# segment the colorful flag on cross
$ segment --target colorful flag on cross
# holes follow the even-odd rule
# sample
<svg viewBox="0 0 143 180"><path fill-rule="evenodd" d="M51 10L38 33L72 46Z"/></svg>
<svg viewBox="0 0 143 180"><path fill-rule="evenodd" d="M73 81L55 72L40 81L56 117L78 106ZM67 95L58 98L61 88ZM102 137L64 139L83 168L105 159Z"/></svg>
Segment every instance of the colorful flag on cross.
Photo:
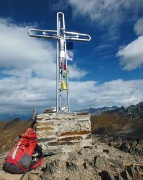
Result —
<svg viewBox="0 0 143 180"><path fill-rule="evenodd" d="M73 42L71 42L67 41L66 44L66 49L71 50L73 49Z"/></svg>
<svg viewBox="0 0 143 180"><path fill-rule="evenodd" d="M68 50L66 50L66 58L67 60L71 60L72 62L73 58L73 52Z"/></svg>

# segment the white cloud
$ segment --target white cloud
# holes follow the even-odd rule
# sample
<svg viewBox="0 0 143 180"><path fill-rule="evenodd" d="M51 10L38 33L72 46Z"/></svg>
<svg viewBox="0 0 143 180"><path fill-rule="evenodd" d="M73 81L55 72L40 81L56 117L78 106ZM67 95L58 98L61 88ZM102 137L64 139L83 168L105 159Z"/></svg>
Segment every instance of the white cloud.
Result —
<svg viewBox="0 0 143 180"><path fill-rule="evenodd" d="M140 18L136 23L134 27L134 30L137 35L143 35L143 18Z"/></svg>
<svg viewBox="0 0 143 180"><path fill-rule="evenodd" d="M54 90L56 93L55 88L55 81L47 79L48 78L29 78L27 79L25 78L8 77L0 80L1 85L0 92L1 105L0 114L8 114L6 115L13 114L20 114L25 115L31 113L32 115L32 111L35 106L39 111L41 110L45 110L42 108L47 108L48 105L53 103L54 104L55 99L55 95Z"/></svg>
<svg viewBox="0 0 143 180"><path fill-rule="evenodd" d="M13 23L3 19L0 22L0 55L0 68L1 66L0 73L0 100L1 98L0 105L0 114L10 115L15 113L24 115L32 113L33 108L37 108L40 113L50 106L55 106L56 94L55 71L55 58L55 48L52 43L50 43L41 39L32 38L28 36L27 32L30 27L25 25L25 27L16 25ZM127 106L131 104L135 104L143 100L143 94L142 90L143 86L143 80L133 81L129 81L117 80L100 84L94 81L80 81L80 78L84 76L88 73L86 70L82 70L76 67L76 65L71 65L73 66L69 66L70 78L76 78L76 81L70 81L70 98L71 110L75 110L92 107L97 107L117 105L119 106L123 105ZM129 49L125 47L117 53L121 56L125 56ZM137 39L141 43L142 36ZM129 48L134 55L133 50ZM65 102L65 99L62 100Z"/></svg>
<svg viewBox="0 0 143 180"><path fill-rule="evenodd" d="M0 62L0 67L5 69L1 72L8 74L9 75L19 76L30 77L34 74L33 73L39 77L47 77L51 79L55 79L56 69L56 50L52 43L47 41L44 41L41 39L32 38L27 34L28 30L32 27L26 26L24 27L16 25L10 21L4 19L0 19L0 40L1 38L0 47L0 55L1 53ZM87 74L84 70L79 69L75 66L71 66L70 68L73 73L74 70L74 74L73 78L80 78Z"/></svg>
<svg viewBox="0 0 143 180"><path fill-rule="evenodd" d="M118 79L120 80L115 80L98 85L95 81L79 82L74 82L70 83L71 90L70 97L71 95L72 108L76 107L76 109L80 109L92 107L98 108L96 107L111 106L115 105L119 106L123 106L122 105L126 107L132 104L136 104L141 101L143 101L143 94L142 90L143 86L143 80L139 80L125 81Z"/></svg>
<svg viewBox="0 0 143 180"><path fill-rule="evenodd" d="M141 4L141 0L136 0L136 3L134 3L134 0L126 1L128 0L122 0L118 1L114 0L92 0L84 0L80 1L74 0L68 0L69 4L73 7L74 11L74 15L80 14L86 16L92 20L96 20L101 25L106 25L110 22L112 22L112 24L120 24L124 19L129 11L130 10L131 10L133 15L132 18L135 17L143 4L142 2Z"/></svg>
<svg viewBox="0 0 143 180"><path fill-rule="evenodd" d="M84 82L78 81L79 82L70 81L69 88L70 86L70 100L71 110L79 110L84 108L95 107L95 108L99 107L116 105L121 107L122 105L126 107L132 104L136 104L139 102L143 101L143 90L142 92L143 84L143 80L134 80L130 81L116 80L113 81L107 82L102 84L98 84L94 81L88 81ZM42 78L42 80L39 78L28 79L20 78L18 79L14 77L10 77L0 80L1 87L0 92L1 105L0 114L14 114L14 113L26 115L27 114L32 113L33 108L36 107L39 113L43 112L46 109L52 106L55 106L55 81ZM66 91L63 91L63 106L65 106L65 95Z"/></svg>
<svg viewBox="0 0 143 180"><path fill-rule="evenodd" d="M71 92L72 108L74 108L74 106L79 109L93 107L98 108L96 107L111 106L115 105L119 106L123 106L122 105L126 107L132 104L136 104L141 101L143 101L143 94L142 90L143 84L143 80L133 81L114 80L114 81L107 82L100 85L93 81L81 82L72 82L71 85Z"/></svg>
<svg viewBox="0 0 143 180"><path fill-rule="evenodd" d="M107 44L104 44L97 46L95 49L96 53L97 52L111 48L111 45Z"/></svg>
<svg viewBox="0 0 143 180"><path fill-rule="evenodd" d="M40 110L46 108L55 104L56 89L56 81L55 83L56 75L56 49L51 42L45 41L41 39L32 38L28 35L27 31L31 28L30 26L18 25L14 24L11 19L0 19L0 66L0 81L1 85L0 90L0 97L1 101L0 103L1 107L0 114L4 113L5 114L24 113L29 113L35 106ZM74 78L78 80L87 74L86 71L76 67L76 65L69 65L70 79Z"/></svg>
<svg viewBox="0 0 143 180"><path fill-rule="evenodd" d="M7 20L1 20L0 23L0 40L1 38L0 47L0 55L1 53L0 62L0 66L5 69L3 72L9 74L9 75L24 76L30 77L32 74L32 72L34 72L39 76L43 77L48 76L49 78L49 74L50 74L52 78L54 73L55 75L55 59L56 55L55 53L55 49L51 43L40 40L38 40L35 38L30 38L28 34L27 33L30 28L30 27L26 26L24 27L16 25L13 23Z"/></svg>
<svg viewBox="0 0 143 180"><path fill-rule="evenodd" d="M70 79L75 78L79 80L80 79L86 75L87 74L89 73L85 70L82 70L78 68L77 67L75 64L71 66L69 64L69 77Z"/></svg>
<svg viewBox="0 0 143 180"><path fill-rule="evenodd" d="M120 39L121 33L120 29L123 23L135 22L138 18L139 13L142 13L143 5L143 4L142 0L136 0L136 2L133 1L135 0L118 0L120 1L114 0L84 0L80 1L74 0L68 0L69 3L72 7L73 17L78 18L76 17L83 16L87 19L83 21L89 26L92 26L97 28L102 29L102 31L106 30L105 31L100 38L102 42L102 43L108 40L109 41L116 42Z"/></svg>
<svg viewBox="0 0 143 180"><path fill-rule="evenodd" d="M143 62L143 36L141 36L139 37L135 40L129 44L127 46L123 47L118 51L117 56L121 58L120 63L121 66L123 66L123 70L127 70L129 71L137 68L141 66Z"/></svg>

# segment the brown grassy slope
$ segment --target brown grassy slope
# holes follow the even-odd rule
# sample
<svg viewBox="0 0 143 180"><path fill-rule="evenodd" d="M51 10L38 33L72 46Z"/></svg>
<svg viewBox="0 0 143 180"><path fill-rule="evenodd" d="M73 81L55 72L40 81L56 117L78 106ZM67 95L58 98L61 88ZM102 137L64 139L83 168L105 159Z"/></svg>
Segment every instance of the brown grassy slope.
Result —
<svg viewBox="0 0 143 180"><path fill-rule="evenodd" d="M7 150L13 146L14 144L14 140L17 136L21 134L29 127L30 127L31 121L29 120L25 121L21 121L21 120L17 118L17 119L12 120L7 122L0 122L0 150L1 152L5 150Z"/></svg>
<svg viewBox="0 0 143 180"><path fill-rule="evenodd" d="M103 114L99 116L94 115L96 116L91 116L91 130L92 134L96 133L103 134L111 134L116 132L122 129L126 124L130 123L131 120L129 118L125 117L123 117L121 118L116 115Z"/></svg>

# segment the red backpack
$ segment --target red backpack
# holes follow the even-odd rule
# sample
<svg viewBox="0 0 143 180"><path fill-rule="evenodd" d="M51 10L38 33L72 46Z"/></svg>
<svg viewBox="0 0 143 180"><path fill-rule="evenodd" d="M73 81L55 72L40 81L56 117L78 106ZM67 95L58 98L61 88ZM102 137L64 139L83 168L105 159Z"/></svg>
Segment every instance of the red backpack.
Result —
<svg viewBox="0 0 143 180"><path fill-rule="evenodd" d="M12 149L6 158L5 162L3 164L3 169L8 172L11 173L15 174L19 174L24 173L30 170L34 169L39 166L42 162L43 160L42 155L42 151L41 147L36 143L38 143L37 136L35 132L32 128L28 128L21 136L21 137L16 144ZM33 155L35 151L37 152L40 157L39 157L38 161L35 162L32 156L34 156Z"/></svg>

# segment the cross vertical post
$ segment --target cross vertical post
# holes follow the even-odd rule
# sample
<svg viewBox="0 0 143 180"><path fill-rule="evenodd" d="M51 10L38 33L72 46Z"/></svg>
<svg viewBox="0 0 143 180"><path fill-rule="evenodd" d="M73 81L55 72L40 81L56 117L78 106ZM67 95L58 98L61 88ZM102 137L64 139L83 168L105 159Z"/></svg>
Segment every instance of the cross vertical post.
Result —
<svg viewBox="0 0 143 180"><path fill-rule="evenodd" d="M63 111L62 106L62 91L66 91L66 97L68 112L70 112L69 91L68 74L67 59L66 50L67 52L66 44L66 40L69 41L81 41L86 42L91 40L91 39L90 35L86 34L76 33L78 32L72 32L66 31L65 26L65 22L64 15L62 12L58 12L57 15L57 30L48 30L34 29L30 29L29 32L28 32L31 37L44 38L53 39L57 41L56 54L56 113Z"/></svg>

